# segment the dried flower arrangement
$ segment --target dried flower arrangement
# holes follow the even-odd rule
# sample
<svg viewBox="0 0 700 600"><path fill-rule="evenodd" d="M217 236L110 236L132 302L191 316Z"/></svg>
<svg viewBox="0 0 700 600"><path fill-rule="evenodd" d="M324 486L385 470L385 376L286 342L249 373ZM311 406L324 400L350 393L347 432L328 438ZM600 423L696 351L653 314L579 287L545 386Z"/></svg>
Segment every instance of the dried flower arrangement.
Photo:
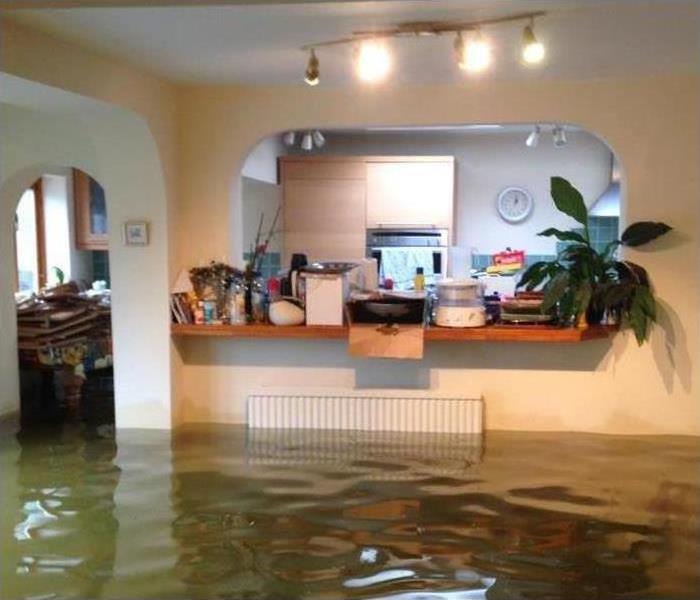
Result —
<svg viewBox="0 0 700 600"><path fill-rule="evenodd" d="M235 279L241 279L244 275L241 270L222 262L211 261L209 265L200 267L195 267L189 270L190 279L192 283L195 293L198 299L216 300L217 305L217 310L223 311L227 289Z"/></svg>
<svg viewBox="0 0 700 600"><path fill-rule="evenodd" d="M267 234L263 241L262 234L264 219L264 213L261 213L258 227L254 244L250 247L250 258L246 265L246 277L249 279L261 271L262 262L268 250L270 242L274 236L276 232L275 228L277 224L281 209L280 205L277 209Z"/></svg>

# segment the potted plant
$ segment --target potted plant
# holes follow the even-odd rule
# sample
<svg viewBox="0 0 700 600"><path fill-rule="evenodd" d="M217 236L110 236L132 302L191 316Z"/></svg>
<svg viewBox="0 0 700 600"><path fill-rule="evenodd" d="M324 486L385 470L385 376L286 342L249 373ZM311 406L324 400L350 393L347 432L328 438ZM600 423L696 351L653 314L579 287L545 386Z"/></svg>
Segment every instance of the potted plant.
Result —
<svg viewBox="0 0 700 600"><path fill-rule="evenodd" d="M535 262L525 272L517 286L530 290L542 287L544 293L542 312L548 312L557 306L560 323L585 326L589 323L600 323L605 311L616 315L624 326L631 327L640 346L647 338L651 323L656 320L656 304L647 272L643 267L630 261L617 259L618 246L636 247L647 243L671 230L670 226L661 222L642 221L630 224L619 239L610 242L600 253L591 245L587 209L580 192L565 178L551 177L551 195L557 209L577 221L583 229L565 231L549 228L537 234L567 242L567 246L558 254L555 260Z"/></svg>

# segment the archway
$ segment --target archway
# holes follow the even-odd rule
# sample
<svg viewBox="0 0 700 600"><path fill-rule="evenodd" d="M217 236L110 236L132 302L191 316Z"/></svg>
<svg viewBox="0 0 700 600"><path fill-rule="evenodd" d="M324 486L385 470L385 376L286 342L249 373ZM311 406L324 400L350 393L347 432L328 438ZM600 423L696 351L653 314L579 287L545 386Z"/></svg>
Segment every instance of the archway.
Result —
<svg viewBox="0 0 700 600"><path fill-rule="evenodd" d="M115 415L117 427L132 426L170 428L170 345L168 333L168 237L166 200L162 169L154 139L143 119L121 109L22 79L22 96L12 95L12 103L0 104L3 127L2 150L4 158L0 172L0 222L4 223L0 243L0 314L6 334L0 342L1 413L6 414L19 410L19 396L15 312L13 293L14 265L12 258L13 215L20 193L55 165L71 165L89 174L103 186L110 203L110 274L114 289L112 310L114 343ZM149 224L150 238L146 246L125 245L121 234L124 224L133 219ZM28 90L43 99L41 106L36 107ZM55 110L45 108L55 105Z"/></svg>
<svg viewBox="0 0 700 600"><path fill-rule="evenodd" d="M85 421L95 426L114 424L114 395L107 199L100 183L80 169L64 167L46 171L20 197L14 217L15 229L13 254L16 262L15 297L17 311L18 351L20 374L20 410L23 430L37 423L57 423L65 421Z"/></svg>

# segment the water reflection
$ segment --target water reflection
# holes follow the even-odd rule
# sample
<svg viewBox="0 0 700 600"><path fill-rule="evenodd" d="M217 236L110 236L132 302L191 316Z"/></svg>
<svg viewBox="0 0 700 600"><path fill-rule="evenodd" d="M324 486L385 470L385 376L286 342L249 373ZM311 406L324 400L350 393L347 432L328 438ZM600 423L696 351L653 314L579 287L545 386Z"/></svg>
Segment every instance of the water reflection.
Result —
<svg viewBox="0 0 700 600"><path fill-rule="evenodd" d="M20 491L19 497L20 517L13 531L18 555L16 573L23 595L54 597L73 594L87 598L99 597L105 584L113 576L118 522L114 515L114 492L120 479L120 469L113 462L117 449L113 435L95 430L86 430L79 426L44 427L31 433L23 432L16 437L20 448L16 474Z"/></svg>
<svg viewBox="0 0 700 600"><path fill-rule="evenodd" d="M316 436L254 436L235 426L187 427L171 437L134 430L119 433L119 458L114 438L79 429L44 430L14 438L0 436L0 460L3 470L2 535L2 598L377 598L397 600L442 599L697 598L700 588L698 542L698 440L691 438L620 438L601 436L526 434L490 434L484 448L473 440L417 440L331 436L326 442Z"/></svg>
<svg viewBox="0 0 700 600"><path fill-rule="evenodd" d="M669 527L626 510L614 490L625 483L613 479L588 486L578 480L571 462L561 464L545 444L530 456L535 467L553 468L561 483L542 486L535 468L530 486L509 485L509 474L522 481L524 473L517 473L522 456L513 447L511 456L497 456L510 448L495 446L493 464L468 444L457 452L451 443L440 460L424 446L411 447L355 439L340 446L345 452L335 452L314 439L287 439L285 434L265 440L249 439L247 446L208 434L198 455L207 459L192 465L189 455L198 442L192 437L175 446L174 504L179 517L174 526L174 536L181 548L178 572L193 597L378 598L491 598L654 597L656 589L668 589L669 582L652 577L651 568L680 558L668 555ZM694 597L698 582L697 573L687 572L686 588L675 586L675 597ZM611 449L603 447L598 449L593 463ZM216 455L203 449L212 443L220 450ZM697 520L686 535L697 536ZM591 457L582 456L578 459L587 464ZM697 484L691 492L697 498Z"/></svg>

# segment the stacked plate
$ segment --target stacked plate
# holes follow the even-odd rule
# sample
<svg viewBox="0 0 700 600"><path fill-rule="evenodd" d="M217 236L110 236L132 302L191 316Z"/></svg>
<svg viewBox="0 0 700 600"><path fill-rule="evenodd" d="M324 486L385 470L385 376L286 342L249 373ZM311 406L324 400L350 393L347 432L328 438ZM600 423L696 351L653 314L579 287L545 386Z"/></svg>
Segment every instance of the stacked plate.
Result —
<svg viewBox="0 0 700 600"><path fill-rule="evenodd" d="M514 297L505 298L501 303L501 321L505 323L523 324L530 323L547 323L553 320L553 315L542 312L542 301L543 299L541 294L519 294Z"/></svg>

